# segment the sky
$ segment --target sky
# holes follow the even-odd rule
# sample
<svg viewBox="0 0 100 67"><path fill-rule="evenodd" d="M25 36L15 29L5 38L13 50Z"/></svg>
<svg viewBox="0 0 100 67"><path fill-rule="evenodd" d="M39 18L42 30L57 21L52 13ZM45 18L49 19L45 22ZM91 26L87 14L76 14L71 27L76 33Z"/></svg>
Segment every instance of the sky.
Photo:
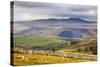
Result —
<svg viewBox="0 0 100 67"><path fill-rule="evenodd" d="M79 18L89 21L96 21L97 19L97 8L96 6L82 5L77 5L63 4L51 3L47 3L33 2L29 2L15 1L14 4L14 21L25 21L32 20L45 19L52 18L61 19L65 18L63 19L74 18Z"/></svg>

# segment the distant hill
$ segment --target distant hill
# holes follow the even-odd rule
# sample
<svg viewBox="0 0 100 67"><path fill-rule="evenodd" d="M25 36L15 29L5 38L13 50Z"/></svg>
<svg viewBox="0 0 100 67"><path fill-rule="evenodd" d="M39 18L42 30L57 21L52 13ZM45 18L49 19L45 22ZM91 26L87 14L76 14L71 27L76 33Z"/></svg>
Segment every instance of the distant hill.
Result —
<svg viewBox="0 0 100 67"><path fill-rule="evenodd" d="M89 26L89 24L95 23L97 22L95 21L88 21L78 18L72 18L64 19L66 18L62 19L51 18L47 19L41 19L37 20L23 21L19 21L13 22L19 25L19 28L22 28L21 25L26 28L29 28L27 29L23 29L22 31L14 33L15 36L20 36L35 35L42 35L40 34L48 36L47 35L47 34L51 34L49 35L55 34L59 36L73 38L71 37L77 38L78 36L78 38L84 35L83 34L87 35L86 34L92 35L91 34L90 32L89 34L89 30L85 29L81 29L77 27L77 28L74 29L74 28L69 31L69 30L71 27L71 25L70 26L70 28L65 28L67 27L67 23L68 24L73 24L77 23L78 24L76 25L81 24L81 26L80 26L78 27L82 27L82 25L85 25L83 24L88 24L88 28ZM95 32L97 31L92 30L91 31Z"/></svg>
<svg viewBox="0 0 100 67"><path fill-rule="evenodd" d="M79 38L86 37L89 36L87 37L92 36L92 33L89 31L91 30L85 29L68 29L70 30L65 30L59 33L58 36L68 38ZM94 30L94 32L95 32L95 31Z"/></svg>
<svg viewBox="0 0 100 67"><path fill-rule="evenodd" d="M63 31L59 34L57 35L62 37L69 38L79 38L81 36L77 34L78 35L74 35L74 32L72 31Z"/></svg>
<svg viewBox="0 0 100 67"><path fill-rule="evenodd" d="M62 19L50 18L48 19L43 19L35 20L36 21L42 21L40 22L44 21L48 21L46 22L51 21L53 21L51 23L55 21L58 22L66 22L79 23L93 23L97 21L89 21L78 18L72 18L64 19L66 18ZM33 20L33 21L34 21L34 20Z"/></svg>
<svg viewBox="0 0 100 67"><path fill-rule="evenodd" d="M66 18L62 19L50 18L46 19L41 19L35 20L23 21L14 21L20 23L21 23L25 22L23 23L27 22L31 23L36 22L41 23L39 22L43 23L48 22L46 23L50 22L51 23L55 22L55 21L59 23L59 22L63 23L61 22L69 22L76 23L74 22L81 23L96 23L98 21L88 21L83 19L77 18L72 18L64 19ZM51 22L51 21L52 21L53 22Z"/></svg>

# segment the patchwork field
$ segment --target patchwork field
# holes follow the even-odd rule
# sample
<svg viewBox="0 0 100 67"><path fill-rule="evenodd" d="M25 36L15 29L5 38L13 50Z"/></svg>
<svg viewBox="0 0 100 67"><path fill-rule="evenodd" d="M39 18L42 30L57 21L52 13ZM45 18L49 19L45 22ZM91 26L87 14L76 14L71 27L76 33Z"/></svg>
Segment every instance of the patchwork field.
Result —
<svg viewBox="0 0 100 67"><path fill-rule="evenodd" d="M96 54L97 54L95 49L97 49L93 47L96 46L96 39L91 39L87 41L78 39L63 39L58 37L52 38L54 37L42 37L30 36L26 37L28 36L24 37L14 37L14 47L12 51L13 51L12 56L12 61L13 63L11 64L16 66L23 65L31 65L44 64L48 64L63 63L79 62L81 62L96 61ZM66 56L64 56L64 54L69 55L68 57ZM92 47L92 49L89 48ZM75 57L77 58L74 58Z"/></svg>

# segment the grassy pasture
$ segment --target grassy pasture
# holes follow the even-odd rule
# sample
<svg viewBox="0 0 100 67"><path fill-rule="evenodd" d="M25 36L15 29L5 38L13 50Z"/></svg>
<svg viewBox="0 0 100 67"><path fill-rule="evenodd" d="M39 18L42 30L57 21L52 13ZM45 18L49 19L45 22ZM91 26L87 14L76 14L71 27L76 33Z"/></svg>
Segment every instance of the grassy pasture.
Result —
<svg viewBox="0 0 100 67"><path fill-rule="evenodd" d="M46 49L61 47L59 46L65 42L65 41L58 38L54 38L40 37L33 36L29 37L14 37L14 45L17 46L22 46L30 49L31 47L32 49L37 47L42 48L48 48Z"/></svg>

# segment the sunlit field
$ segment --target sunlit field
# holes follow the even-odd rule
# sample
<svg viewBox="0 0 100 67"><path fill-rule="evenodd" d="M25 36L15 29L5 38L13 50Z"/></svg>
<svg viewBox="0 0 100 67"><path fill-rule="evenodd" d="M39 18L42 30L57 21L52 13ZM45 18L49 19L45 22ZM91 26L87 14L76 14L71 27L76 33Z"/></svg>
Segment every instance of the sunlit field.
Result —
<svg viewBox="0 0 100 67"><path fill-rule="evenodd" d="M14 57L13 62L12 64L16 66L17 64L17 66L22 65L22 66L25 65L31 65L44 64L51 64L62 63L66 63L79 62L88 62L92 60L84 60L72 58L67 58L54 56L42 55L28 54L22 54L14 53L13 56Z"/></svg>

